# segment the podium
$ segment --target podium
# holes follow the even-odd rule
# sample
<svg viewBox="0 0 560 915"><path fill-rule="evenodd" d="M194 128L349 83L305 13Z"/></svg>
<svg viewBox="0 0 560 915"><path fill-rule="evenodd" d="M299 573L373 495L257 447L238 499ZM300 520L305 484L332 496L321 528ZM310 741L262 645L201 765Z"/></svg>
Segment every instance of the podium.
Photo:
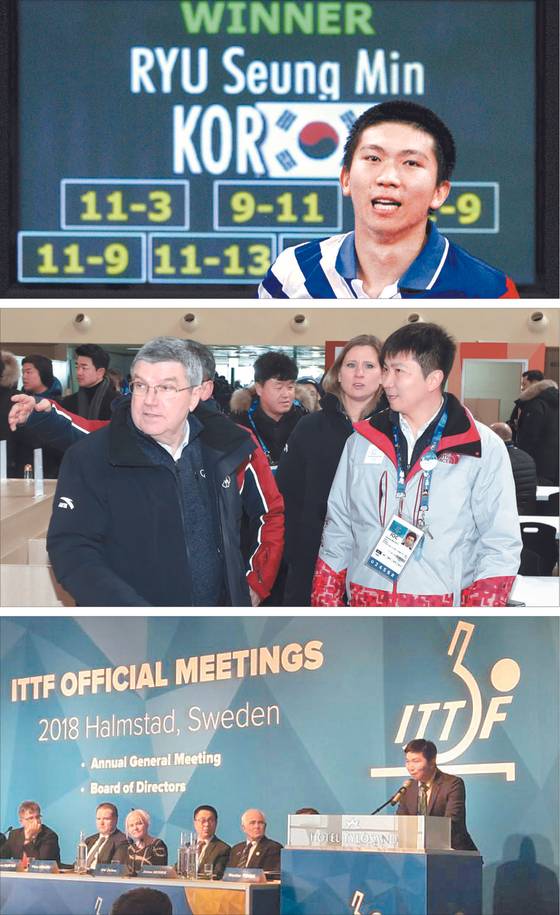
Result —
<svg viewBox="0 0 560 915"><path fill-rule="evenodd" d="M450 843L451 822L448 818L391 816L290 816L288 826L288 845L282 852L281 915L416 915L479 915L482 910L482 860L478 852L452 850Z"/></svg>

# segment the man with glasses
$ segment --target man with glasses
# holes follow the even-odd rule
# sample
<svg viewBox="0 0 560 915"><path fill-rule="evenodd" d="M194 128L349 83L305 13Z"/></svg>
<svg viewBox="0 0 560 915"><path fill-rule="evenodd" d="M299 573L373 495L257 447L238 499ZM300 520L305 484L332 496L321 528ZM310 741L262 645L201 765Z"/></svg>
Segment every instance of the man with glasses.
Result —
<svg viewBox="0 0 560 915"><path fill-rule="evenodd" d="M184 340L161 336L142 346L131 365L131 397L118 402L109 425L77 442L64 456L46 546L57 578L80 606L249 606L251 602L240 546L241 498L235 472L256 448L248 433L232 424L216 426L192 416L200 398L203 375L201 361Z"/></svg>
<svg viewBox="0 0 560 915"><path fill-rule="evenodd" d="M18 808L18 816L22 827L10 830L7 840L0 846L0 858L26 859L53 860L60 864L60 853L58 835L51 829L43 824L39 804L33 801L23 801Z"/></svg>
<svg viewBox="0 0 560 915"><path fill-rule="evenodd" d="M197 836L198 866L198 874L204 876L210 867L212 871L212 876L217 879L222 879L230 851L230 846L218 838L215 834L217 826L218 816L217 810L212 805L200 805L195 809L193 817L194 826Z"/></svg>

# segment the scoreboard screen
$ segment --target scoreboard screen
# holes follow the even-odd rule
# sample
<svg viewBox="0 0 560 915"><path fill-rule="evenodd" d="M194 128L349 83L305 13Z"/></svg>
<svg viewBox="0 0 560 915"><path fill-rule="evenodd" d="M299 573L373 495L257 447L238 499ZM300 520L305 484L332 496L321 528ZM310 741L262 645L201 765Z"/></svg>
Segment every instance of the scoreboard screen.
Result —
<svg viewBox="0 0 560 915"><path fill-rule="evenodd" d="M370 105L401 97L433 108L454 133L458 154L451 195L434 217L439 228L471 253L506 271L521 287L536 283L536 0L378 0L374 2L166 0L14 0L17 43L17 201L12 240L14 283L35 293L42 287L101 290L110 295L132 288L136 295L255 295L257 285L278 253L287 246L352 229L352 207L342 195L338 180L344 143L351 123Z"/></svg>

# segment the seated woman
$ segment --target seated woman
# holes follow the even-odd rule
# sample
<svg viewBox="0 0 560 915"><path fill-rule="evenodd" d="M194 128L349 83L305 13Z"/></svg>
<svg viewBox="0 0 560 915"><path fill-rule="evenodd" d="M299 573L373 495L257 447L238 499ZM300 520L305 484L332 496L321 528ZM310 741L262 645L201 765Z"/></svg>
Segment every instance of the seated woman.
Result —
<svg viewBox="0 0 560 915"><path fill-rule="evenodd" d="M126 864L130 874L137 874L144 865L167 865L168 859L168 851L164 842L160 839L154 837L149 834L150 818L148 813L144 810L137 808L128 814L125 821L125 831L129 841L128 846L122 846L117 850L113 862Z"/></svg>

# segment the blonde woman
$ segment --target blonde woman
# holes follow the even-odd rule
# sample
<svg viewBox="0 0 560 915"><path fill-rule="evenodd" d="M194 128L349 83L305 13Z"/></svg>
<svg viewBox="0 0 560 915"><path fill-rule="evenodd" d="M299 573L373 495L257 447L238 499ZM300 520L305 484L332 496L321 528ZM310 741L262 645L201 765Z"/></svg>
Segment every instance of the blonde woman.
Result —
<svg viewBox="0 0 560 915"><path fill-rule="evenodd" d="M354 424L386 406L381 387L381 367L379 357L382 344L376 336L363 334L352 338L343 348L323 379L322 386L325 393L321 400L321 410L302 418L290 436L276 475L276 482L284 498L286 515L285 558L288 569L284 601L285 606L310 606L312 580L320 544L330 488L346 441L352 433Z"/></svg>
<svg viewBox="0 0 560 915"><path fill-rule="evenodd" d="M135 809L128 814L125 821L125 830L128 840L128 846L123 846L119 849L113 860L127 865L129 872L136 875L144 865L167 865L168 853L165 843L160 839L154 837L149 834L150 820L149 814L144 809Z"/></svg>

